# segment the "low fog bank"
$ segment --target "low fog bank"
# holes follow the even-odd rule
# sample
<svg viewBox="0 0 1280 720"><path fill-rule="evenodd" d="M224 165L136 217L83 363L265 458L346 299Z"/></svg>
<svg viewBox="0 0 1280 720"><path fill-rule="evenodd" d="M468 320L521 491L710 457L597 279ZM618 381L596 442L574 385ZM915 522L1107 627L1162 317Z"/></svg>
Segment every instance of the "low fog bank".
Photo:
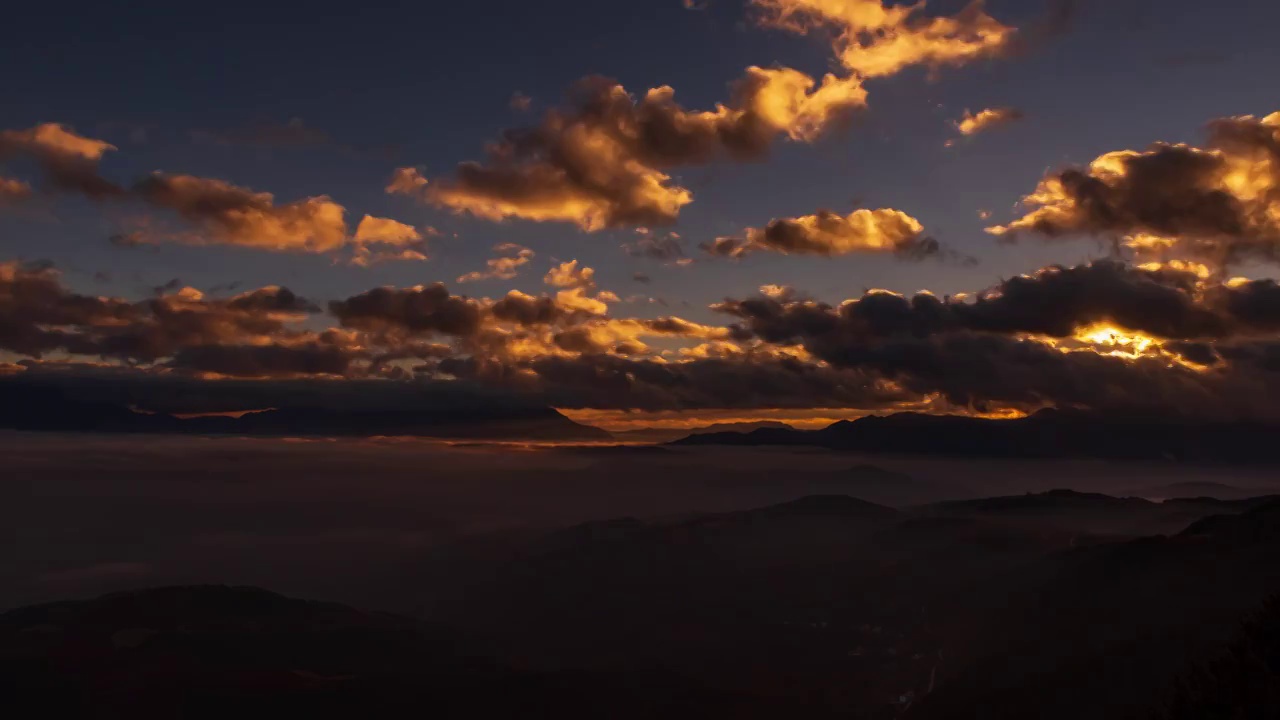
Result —
<svg viewBox="0 0 1280 720"><path fill-rule="evenodd" d="M856 456L823 451L743 448L527 448L449 445L422 441L365 440L307 441L178 437L112 437L3 433L0 438L5 467L0 486L0 608L137 587L193 583L261 585L283 593L401 611L396 588L414 583L421 561L440 545L487 533L518 533L616 517L656 518L753 508L816 494L843 494L894 506L1068 488L1082 491L1159 498L1209 495L1226 499L1280 492L1280 482L1269 469L1087 462L970 461Z"/></svg>

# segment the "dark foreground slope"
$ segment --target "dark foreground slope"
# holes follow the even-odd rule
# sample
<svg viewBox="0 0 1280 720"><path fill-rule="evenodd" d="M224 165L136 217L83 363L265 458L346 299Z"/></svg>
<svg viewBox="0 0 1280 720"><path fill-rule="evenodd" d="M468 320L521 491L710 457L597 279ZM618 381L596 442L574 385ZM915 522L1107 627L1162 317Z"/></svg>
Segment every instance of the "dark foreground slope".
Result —
<svg viewBox="0 0 1280 720"><path fill-rule="evenodd" d="M1280 462L1280 446L1273 442L1280 427L1261 423L1199 423L1157 418L1117 418L1073 411L1045 410L1025 418L1005 420L903 413L887 416L869 416L851 421L840 421L822 429L810 431L790 429L765 428L746 433L712 433L689 436L674 443L680 445L779 446L809 446L842 451L982 458L1095 458L1125 460L1173 460L1191 462Z"/></svg>
<svg viewBox="0 0 1280 720"><path fill-rule="evenodd" d="M923 699L911 718L983 717L998 720L1002 718L1145 718L1154 700L1167 695L1173 679L1189 665L1220 653L1243 618L1280 590L1280 502L1272 501L1238 514L1205 517L1177 534L1093 545L1050 556L1016 576L964 601L973 605L956 610L973 618L973 632L955 636L956 661L940 679L936 691Z"/></svg>
<svg viewBox="0 0 1280 720"><path fill-rule="evenodd" d="M894 717L906 711L931 712L920 698L938 694L938 717L1125 717L1099 705L1118 698L1134 707L1150 707L1183 665L1223 644L1241 617L1280 587L1280 539L1266 533L1280 525L1267 500L1228 503L1207 498L1157 502L1057 491L896 511L838 496L814 497L765 509L662 522L623 520L590 524L547 535L454 548L428 562L431 580L417 612L489 640L494 653L560 666L665 667L735 693L752 693L785 703L818 698L821 705L858 717ZM1060 696L1062 711L1041 709L1034 699ZM1174 535L1141 539L1155 527ZM1202 533L1210 524L1224 528L1210 538ZM1111 682L1127 687L1112 695Z"/></svg>
<svg viewBox="0 0 1280 720"><path fill-rule="evenodd" d="M1246 621L1226 650L1211 660L1200 663L1180 677L1174 691L1164 707L1152 720L1263 720L1280 717L1280 596L1270 599L1261 610Z"/></svg>
<svg viewBox="0 0 1280 720"><path fill-rule="evenodd" d="M466 655L457 638L405 618L332 604L295 600L254 588L205 586L164 588L19 609L0 615L0 691L8 708L26 708L29 717L160 718L475 718L484 717L627 718L732 716L754 718L778 717L784 709L712 691L670 673L524 672Z"/></svg>
<svg viewBox="0 0 1280 720"><path fill-rule="evenodd" d="M1192 666L1221 655L1244 618L1280 590L1280 504L1273 500L1219 501L1209 497L1160 503L1057 491L896 510L844 496L814 496L758 509L665 520L616 519L547 532L531 530L484 536L433 550L388 589L402 615L370 613L247 589L173 588L21 609L0 616L0 691L23 702L37 701L57 716L138 717L314 716L321 717L764 717L1145 719L1173 697L1174 681ZM1152 527L1168 528L1167 534L1138 538Z"/></svg>

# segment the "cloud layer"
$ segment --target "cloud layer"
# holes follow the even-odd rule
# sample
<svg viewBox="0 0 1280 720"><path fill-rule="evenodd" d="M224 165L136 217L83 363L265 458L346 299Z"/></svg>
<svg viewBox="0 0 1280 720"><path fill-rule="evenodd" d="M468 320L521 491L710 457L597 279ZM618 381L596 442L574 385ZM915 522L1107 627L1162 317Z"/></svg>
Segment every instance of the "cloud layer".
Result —
<svg viewBox="0 0 1280 720"><path fill-rule="evenodd" d="M545 278L552 292L535 296L515 290L496 300L458 296L442 284L376 288L328 303L327 311L283 288L267 287L219 299L185 287L140 301L77 294L48 266L0 264L0 349L26 358L12 372L57 368L130 367L140 373L210 377L318 377L465 380L566 408L657 410L846 407L862 411L919 409L1008 414L1052 407L1225 419L1276 419L1280 413L1269 400L1280 387L1280 287L1273 280L1213 279L1195 267L1154 264L1139 267L1112 261L1046 269L1007 280L970 296L900 295L876 290L831 306L788 287L766 286L753 296L715 304L726 324L703 324L672 315L650 318L615 316L609 310L616 296L598 288L592 269L570 260L553 266ZM314 330L327 316L334 325Z"/></svg>

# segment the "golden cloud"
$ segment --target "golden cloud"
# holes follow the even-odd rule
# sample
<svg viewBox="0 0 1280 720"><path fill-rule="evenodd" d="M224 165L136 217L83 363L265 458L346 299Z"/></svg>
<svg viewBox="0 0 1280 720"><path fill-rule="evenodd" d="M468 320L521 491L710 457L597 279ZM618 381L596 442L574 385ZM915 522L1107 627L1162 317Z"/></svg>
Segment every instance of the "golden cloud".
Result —
<svg viewBox="0 0 1280 720"><path fill-rule="evenodd" d="M509 132L491 147L487 163L461 163L454 178L429 184L411 169L400 169L387 191L415 195L433 204L493 221L511 218L572 223L589 232L614 227L670 224L693 198L691 191L671 183L669 168L707 163L721 157L747 159L761 157L779 134L808 143L864 103L866 94L858 80L828 75L820 82L794 69L750 67L732 89L732 102L706 111L690 111L679 106L669 85L650 89L638 100L617 83L600 77L585 78L572 89L566 106L548 111L539 126Z"/></svg>
<svg viewBox="0 0 1280 720"><path fill-rule="evenodd" d="M81 193L95 199L121 194L123 190L99 175L98 165L104 154L117 148L104 141L82 136L62 125L54 123L44 123L29 129L0 131L0 161L10 155L24 155L34 158L39 164L54 189Z"/></svg>
<svg viewBox="0 0 1280 720"><path fill-rule="evenodd" d="M1015 108L1006 107L984 109L975 114L966 110L962 118L954 123L957 130L964 136L971 136L989 129L1021 119L1023 115L1021 111Z"/></svg>
<svg viewBox="0 0 1280 720"><path fill-rule="evenodd" d="M579 265L577 259L570 261L566 261L552 267L544 277L544 282L552 287L595 289L594 268Z"/></svg>
<svg viewBox="0 0 1280 720"><path fill-rule="evenodd" d="M358 225L353 238L357 244L375 243L400 246L412 244L421 241L423 237L422 233L412 226L387 218L382 218L365 215Z"/></svg>
<svg viewBox="0 0 1280 720"><path fill-rule="evenodd" d="M392 176L385 189L388 194L412 194L428 184L428 181L416 167L403 167L395 169Z"/></svg>
<svg viewBox="0 0 1280 720"><path fill-rule="evenodd" d="M1210 122L1207 147L1158 143L1144 151L1124 150L1102 154L1085 168L1070 168L1047 175L1023 202L1031 210L1009 224L987 228L991 234L1012 237L1024 232L1048 236L1093 235L1121 241L1142 255L1177 255L1185 259L1201 259L1219 267L1243 259L1273 260L1280 256L1280 112L1263 117L1241 116Z"/></svg>
<svg viewBox="0 0 1280 720"><path fill-rule="evenodd" d="M486 269L482 271L474 271L458 277L457 282L462 283L473 282L488 279L501 279L506 280L515 278L521 267L529 263L535 255L534 251L529 248L512 243L500 243L492 249L500 255L486 261Z"/></svg>
<svg viewBox="0 0 1280 720"><path fill-rule="evenodd" d="M804 35L820 28L835 32L834 54L846 69L862 79L893 75L910 66L923 65L934 69L944 66L960 66L981 58L999 55L1007 50L1016 30L997 21L985 12L983 0L974 0L956 15L947 17L924 16L926 2L888 6L883 0L751 0L761 12L760 23Z"/></svg>
<svg viewBox="0 0 1280 720"><path fill-rule="evenodd" d="M911 258L919 258L938 253L940 248L936 241L924 235L924 228L919 221L903 212L891 209L858 209L847 215L826 211L794 218L775 219L762 228L749 228L742 236L718 238L705 249L712 254L735 258L757 251L769 251L784 254L801 254L835 256L856 253L888 253Z"/></svg>
<svg viewBox="0 0 1280 720"><path fill-rule="evenodd" d="M153 174L136 185L135 192L151 204L172 210L204 231L186 238L191 244L224 244L280 251L329 252L343 247L348 242L344 208L326 196L313 197L277 206L271 193L253 191L221 180L184 175Z"/></svg>
<svg viewBox="0 0 1280 720"><path fill-rule="evenodd" d="M116 147L107 142L79 135L64 126L54 123L45 123L26 130L0 132L0 145L9 148L22 149L34 155L54 155L96 162L108 151L116 150Z"/></svg>

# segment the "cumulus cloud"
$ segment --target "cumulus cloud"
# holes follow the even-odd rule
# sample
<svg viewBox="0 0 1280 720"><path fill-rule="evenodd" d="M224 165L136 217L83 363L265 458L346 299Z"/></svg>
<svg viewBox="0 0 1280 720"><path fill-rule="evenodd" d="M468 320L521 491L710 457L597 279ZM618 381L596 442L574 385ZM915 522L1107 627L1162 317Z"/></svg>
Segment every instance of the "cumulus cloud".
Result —
<svg viewBox="0 0 1280 720"><path fill-rule="evenodd" d="M267 286L254 290L238 294L225 301L226 307L234 311L278 314L286 317L317 312L320 308L305 298L299 296L287 288L276 286ZM197 291L187 287L188 293ZM200 294L197 299L202 299L204 294Z"/></svg>
<svg viewBox="0 0 1280 720"><path fill-rule="evenodd" d="M210 299L194 288L185 287L139 302L78 294L63 286L60 275L53 267L23 265L13 262L0 264L0 349L36 358L55 352L133 363L159 363L181 368L191 352L216 353L200 349L216 346L299 347L309 342L315 335L295 327L319 308L285 288L269 286L224 299Z"/></svg>
<svg viewBox="0 0 1280 720"><path fill-rule="evenodd" d="M971 136L1022 119L1024 114L1018 109L1009 107L986 108L976 113L966 110L961 119L953 123L957 131L963 136Z"/></svg>
<svg viewBox="0 0 1280 720"><path fill-rule="evenodd" d="M898 210L886 209L858 209L845 216L824 209L812 215L773 220L762 228L749 228L741 236L721 237L704 247L710 254L737 259L753 252L768 251L784 254L799 254L833 256L861 253L885 253L904 258L917 259L939 254L939 242L924 234L924 228L918 220Z"/></svg>
<svg viewBox="0 0 1280 720"><path fill-rule="evenodd" d="M594 269L584 266L579 266L577 259L570 261L566 261L552 267L544 277L544 282L550 286L569 289L579 288L591 290L595 288Z"/></svg>
<svg viewBox="0 0 1280 720"><path fill-rule="evenodd" d="M886 7L881 0L754 0L761 24L804 34L819 29L835 30L834 52L845 72L825 74L820 80L793 68L749 66L731 88L729 100L708 110L689 110L676 103L674 88L663 85L636 96L611 79L590 76L576 83L561 106L548 111L536 126L510 130L490 146L485 161L460 163L453 177L429 182L414 169L399 169L387 191L414 195L432 204L492 221L515 219L572 223L589 232L628 226L659 226L672 223L693 199L692 191L675 183L669 171L723 159L746 160L762 157L779 136L802 142L813 142L867 104L864 79L891 75L916 64L932 68L960 65L1005 51L1014 32L985 13L979 0L952 17L926 16L923 3Z"/></svg>
<svg viewBox="0 0 1280 720"><path fill-rule="evenodd" d="M393 245L408 245L413 244L423 239L422 233L413 226L387 218L382 218L365 215L358 225L353 239L357 243L377 243Z"/></svg>
<svg viewBox="0 0 1280 720"><path fill-rule="evenodd" d="M835 307L810 300L774 296L721 303L717 309L742 319L737 338L755 337L775 345L798 346L817 359L834 366L870 372L917 394L942 396L951 406L983 411L1012 407L1027 411L1046 406L1229 417L1275 415L1249 395L1262 387L1273 387L1280 377L1255 367L1199 367L1196 363L1215 355L1213 348L1234 348L1238 358L1263 356L1276 330L1273 281L1214 283L1184 271L1137 269L1105 262L1071 268L1053 268L1010 280L979 294L973 303L920 294L911 298L875 291ZM1195 356L1186 348L1199 346Z"/></svg>
<svg viewBox="0 0 1280 720"><path fill-rule="evenodd" d="M382 262L394 260L411 261L424 261L428 259L424 234L413 226L391 219L365 215L357 227L356 231L350 240L353 250L350 263L359 266L367 266ZM429 227L428 232L435 232Z"/></svg>
<svg viewBox="0 0 1280 720"><path fill-rule="evenodd" d="M609 311L607 303L621 300L615 293L608 291L599 291L593 297L589 294L597 289L593 268L579 265L577 260L563 262L552 267L544 277L544 284L561 289L556 295L556 302L563 307L593 315L603 315Z"/></svg>
<svg viewBox="0 0 1280 720"><path fill-rule="evenodd" d="M156 206L172 210L201 229L201 233L188 237L195 243L233 245L281 251L326 252L341 248L348 241L344 208L326 196L319 196L277 205L271 193L253 191L221 180L184 175L153 174L136 184L135 191L139 197Z"/></svg>
<svg viewBox="0 0 1280 720"><path fill-rule="evenodd" d="M27 265L12 261L0 263L0 348L16 353L37 357L77 341L76 328L125 324L136 318L137 308L127 302L72 293L63 287L59 273L51 267L43 265Z"/></svg>
<svg viewBox="0 0 1280 720"><path fill-rule="evenodd" d="M332 301L329 306L330 312L338 318L343 327L375 331L400 330L417 333L463 336L472 334L479 328L481 320L481 305L477 301L452 295L443 283L435 283L431 285L399 289L390 287L377 288L343 300Z"/></svg>
<svg viewBox="0 0 1280 720"><path fill-rule="evenodd" d="M1210 283L1194 272L1170 268L1141 269L1108 260L1072 267L1053 266L1028 275L1014 277L976 294L973 299L940 298L928 292L909 297L877 290L834 307L796 296L793 291L762 288L761 298L720 302L714 309L741 318L750 333L773 343L789 343L836 334L851 340L879 339L899 335L919 337L959 332L983 332L1007 335L1038 335L1059 338L1071 337L1081 328L1103 324L1164 338L1215 338L1273 332L1280 317L1280 296L1273 281L1242 281L1228 284Z"/></svg>
<svg viewBox="0 0 1280 720"><path fill-rule="evenodd" d="M517 219L570 222L589 232L613 227L670 224L692 199L692 192L673 183L668 169L707 163L720 158L748 159L761 157L779 134L800 141L812 141L854 109L865 105L865 92L858 81L828 75L820 82L794 69L750 67L732 89L732 101L713 110L690 111L675 102L675 91L669 86L656 87L636 98L617 82L601 77L588 77L573 86L563 106L549 110L537 126L509 131L491 147L487 161L461 163L454 178L431 182L402 168L387 190L416 195L433 204L489 220Z"/></svg>
<svg viewBox="0 0 1280 720"><path fill-rule="evenodd" d="M365 215L350 235L345 217L346 209L327 196L317 196L280 204L271 193L255 191L219 179L157 173L137 182L132 191L135 196L156 207L171 211L195 227L192 231L169 232L157 231L150 219L144 219L143 228L113 236L112 241L125 246L167 243L195 245L228 245L280 252L328 253L349 250L351 265L366 266L390 260L427 260L424 233L415 227L392 219Z"/></svg>
<svg viewBox="0 0 1280 720"><path fill-rule="evenodd" d="M499 256L487 260L485 270L469 272L457 278L457 282L462 283L472 282L489 279L497 279L508 280L516 277L520 268L529 263L535 255L532 249L513 243L501 243L492 248Z"/></svg>
<svg viewBox="0 0 1280 720"><path fill-rule="evenodd" d="M566 307L556 302L555 298L547 296L533 296L514 289L490 307L491 316L498 321L512 323L523 326L554 325L562 322L578 314L573 308Z"/></svg>
<svg viewBox="0 0 1280 720"><path fill-rule="evenodd" d="M0 161L12 156L26 156L34 159L40 166L51 188L55 190L80 193L96 200L122 194L124 190L100 176L98 167L103 155L117 148L107 142L79 135L65 126L54 123L46 123L24 130L0 130Z"/></svg>
<svg viewBox="0 0 1280 720"><path fill-rule="evenodd" d="M1106 153L1085 167L1074 167L1048 174L1022 202L1030 209L1024 216L1004 225L987 228L994 235L1012 237L1028 232L1051 238L1075 235L1091 235L1122 242L1142 254L1201 259L1219 266L1242 260L1276 260L1280 249L1280 112L1263 117L1245 116L1219 119L1209 124L1209 140L1205 147L1158 143L1144 151L1126 150Z"/></svg>
<svg viewBox="0 0 1280 720"><path fill-rule="evenodd" d="M410 167L403 167L395 169L385 189L388 194L412 194L428 184L428 180L423 176L418 168Z"/></svg>
<svg viewBox="0 0 1280 720"><path fill-rule="evenodd" d="M832 31L834 39L833 50L840 63L850 72L862 78L882 77L895 74L910 66L921 65L934 69L946 66L960 66L978 59L999 55L1007 51L1016 31L986 14L983 0L974 0L954 16L929 16L925 14L926 2L890 5L883 0L751 0L759 11L761 24L803 34L819 30Z"/></svg>

